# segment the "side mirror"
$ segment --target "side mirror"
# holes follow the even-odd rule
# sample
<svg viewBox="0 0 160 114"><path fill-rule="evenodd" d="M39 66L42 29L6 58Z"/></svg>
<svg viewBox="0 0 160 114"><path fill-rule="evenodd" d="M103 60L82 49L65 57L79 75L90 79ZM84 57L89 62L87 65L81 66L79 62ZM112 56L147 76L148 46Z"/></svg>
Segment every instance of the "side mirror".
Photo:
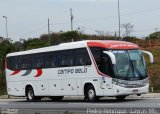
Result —
<svg viewBox="0 0 160 114"><path fill-rule="evenodd" d="M148 51L141 50L142 52L148 55L149 55L150 61L150 63L153 63L154 62L153 55L153 54Z"/></svg>
<svg viewBox="0 0 160 114"><path fill-rule="evenodd" d="M107 51L103 51L103 53L107 54L111 59L112 64L116 64L116 60L115 55L111 52Z"/></svg>

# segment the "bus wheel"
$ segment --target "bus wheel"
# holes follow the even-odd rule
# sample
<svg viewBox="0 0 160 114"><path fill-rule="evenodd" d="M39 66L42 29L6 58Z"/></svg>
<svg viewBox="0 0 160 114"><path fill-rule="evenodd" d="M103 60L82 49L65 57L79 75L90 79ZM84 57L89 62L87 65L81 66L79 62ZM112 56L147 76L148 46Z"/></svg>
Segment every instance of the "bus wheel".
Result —
<svg viewBox="0 0 160 114"><path fill-rule="evenodd" d="M125 96L116 96L116 98L118 101L122 101L127 97Z"/></svg>
<svg viewBox="0 0 160 114"><path fill-rule="evenodd" d="M26 93L27 101L32 102L30 101L35 101L36 100L33 89L32 87L28 87Z"/></svg>
<svg viewBox="0 0 160 114"><path fill-rule="evenodd" d="M52 96L54 97L50 97L52 101L59 101L63 99L63 96Z"/></svg>
<svg viewBox="0 0 160 114"><path fill-rule="evenodd" d="M86 97L88 100L89 101L96 101L96 97L97 99L96 94L94 87L90 85L90 86L87 87L87 90Z"/></svg>

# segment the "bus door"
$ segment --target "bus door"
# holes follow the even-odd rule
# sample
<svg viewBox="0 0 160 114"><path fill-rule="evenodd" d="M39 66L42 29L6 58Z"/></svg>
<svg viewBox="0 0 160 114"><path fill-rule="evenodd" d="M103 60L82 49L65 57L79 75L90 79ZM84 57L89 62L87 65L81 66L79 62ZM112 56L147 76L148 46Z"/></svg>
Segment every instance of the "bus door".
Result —
<svg viewBox="0 0 160 114"><path fill-rule="evenodd" d="M101 77L100 78L100 88L103 88L105 90L104 93L104 94L108 94L113 93L112 86L112 75L113 77L112 64L110 58L108 54L107 54L103 52L107 50L104 48L94 47L92 47L90 48L94 58L99 71L103 74L100 74L103 76Z"/></svg>
<svg viewBox="0 0 160 114"><path fill-rule="evenodd" d="M101 53L101 60L98 66L99 66L99 70L104 74L107 76L102 77L101 81L103 81L99 83L102 83L104 90L105 88L104 94L111 95L113 93L112 84L112 78L113 74L111 60L110 62L110 57L106 54L105 53Z"/></svg>

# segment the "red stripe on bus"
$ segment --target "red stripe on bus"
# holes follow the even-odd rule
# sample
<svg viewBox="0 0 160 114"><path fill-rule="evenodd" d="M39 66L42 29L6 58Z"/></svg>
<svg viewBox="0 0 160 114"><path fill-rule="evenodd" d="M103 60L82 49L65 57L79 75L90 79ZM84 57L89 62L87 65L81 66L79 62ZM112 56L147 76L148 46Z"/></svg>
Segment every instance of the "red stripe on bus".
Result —
<svg viewBox="0 0 160 114"><path fill-rule="evenodd" d="M37 74L33 77L40 77L42 74L42 69L35 69L37 70Z"/></svg>
<svg viewBox="0 0 160 114"><path fill-rule="evenodd" d="M136 44L122 41L105 41L101 42L97 41L89 41L91 42L87 42L87 45L90 47L98 47L110 49L139 49L139 48Z"/></svg>
<svg viewBox="0 0 160 114"><path fill-rule="evenodd" d="M10 75L15 75L19 73L21 71L19 70L15 70L17 71L13 71Z"/></svg>

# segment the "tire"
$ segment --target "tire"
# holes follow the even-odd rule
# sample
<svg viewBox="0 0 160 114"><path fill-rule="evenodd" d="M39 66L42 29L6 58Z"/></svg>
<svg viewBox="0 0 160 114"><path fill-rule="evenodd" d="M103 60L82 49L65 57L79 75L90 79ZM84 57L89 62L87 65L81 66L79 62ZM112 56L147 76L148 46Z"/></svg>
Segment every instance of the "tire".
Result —
<svg viewBox="0 0 160 114"><path fill-rule="evenodd" d="M96 98L96 93L94 87L90 85L90 86L87 87L86 96L87 100L93 102L99 99L98 98L97 96Z"/></svg>
<svg viewBox="0 0 160 114"><path fill-rule="evenodd" d="M116 99L119 101L124 101L126 97L127 96L116 96Z"/></svg>
<svg viewBox="0 0 160 114"><path fill-rule="evenodd" d="M37 100L36 99L35 94L34 96L34 91L32 87L28 87L26 91L26 93L27 101L30 102Z"/></svg>
<svg viewBox="0 0 160 114"><path fill-rule="evenodd" d="M52 96L54 97L50 97L52 101L58 101L62 100L64 96Z"/></svg>

